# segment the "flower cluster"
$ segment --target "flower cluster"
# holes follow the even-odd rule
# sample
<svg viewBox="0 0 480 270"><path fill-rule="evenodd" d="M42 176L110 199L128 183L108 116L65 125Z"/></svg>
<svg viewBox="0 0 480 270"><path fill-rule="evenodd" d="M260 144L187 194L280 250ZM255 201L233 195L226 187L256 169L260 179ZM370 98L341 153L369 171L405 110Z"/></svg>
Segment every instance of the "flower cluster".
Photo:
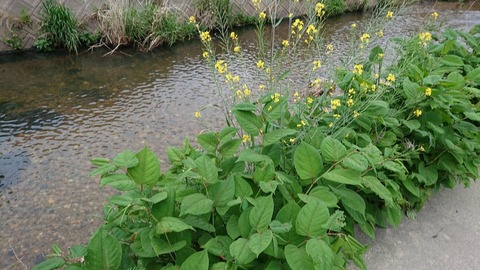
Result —
<svg viewBox="0 0 480 270"><path fill-rule="evenodd" d="M370 35L368 33L364 33L360 38L361 42L367 44L369 43L370 39Z"/></svg>
<svg viewBox="0 0 480 270"><path fill-rule="evenodd" d="M209 32L207 31L203 31L200 33L200 37L203 42L209 42L211 41L211 37Z"/></svg>
<svg viewBox="0 0 480 270"><path fill-rule="evenodd" d="M325 6L324 4L319 2L319 3L316 4L315 9L317 16L320 17L324 15L325 13Z"/></svg>
<svg viewBox="0 0 480 270"><path fill-rule="evenodd" d="M423 32L419 34L420 41L419 44L424 45L422 46L426 47L428 42L432 40L432 36L430 32Z"/></svg>
<svg viewBox="0 0 480 270"><path fill-rule="evenodd" d="M217 71L221 74L223 74L227 72L227 62L226 64L224 60L220 60L216 62L215 67Z"/></svg>
<svg viewBox="0 0 480 270"><path fill-rule="evenodd" d="M362 75L363 73L363 65L361 64L355 64L354 66L353 73L357 75Z"/></svg>
<svg viewBox="0 0 480 270"><path fill-rule="evenodd" d="M304 26L304 22L302 20L298 19L297 19L293 22L292 27L292 31L290 32L294 35L298 33L299 36L301 34L301 30L302 30Z"/></svg>

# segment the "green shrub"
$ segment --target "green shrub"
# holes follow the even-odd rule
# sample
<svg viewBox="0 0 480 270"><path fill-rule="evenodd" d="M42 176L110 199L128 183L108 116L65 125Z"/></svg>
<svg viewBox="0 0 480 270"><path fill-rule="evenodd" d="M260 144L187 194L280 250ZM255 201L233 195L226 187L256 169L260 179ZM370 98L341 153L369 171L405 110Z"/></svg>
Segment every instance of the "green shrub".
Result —
<svg viewBox="0 0 480 270"><path fill-rule="evenodd" d="M8 38L2 39L2 42L6 45L15 50L18 50L22 48L23 42L21 38L16 34L13 34L12 36Z"/></svg>
<svg viewBox="0 0 480 270"><path fill-rule="evenodd" d="M325 1L327 16L334 16L339 15L344 13L346 9L346 5L345 0L328 0L326 1Z"/></svg>
<svg viewBox="0 0 480 270"><path fill-rule="evenodd" d="M46 46L61 47L67 48L68 50L77 52L80 41L79 37L80 35L78 30L79 26L75 17L71 11L65 6L60 4L55 0L46 0L43 4L43 15L41 21L40 34L39 39L41 40L33 45L38 49L51 49ZM42 40L48 41L46 43Z"/></svg>

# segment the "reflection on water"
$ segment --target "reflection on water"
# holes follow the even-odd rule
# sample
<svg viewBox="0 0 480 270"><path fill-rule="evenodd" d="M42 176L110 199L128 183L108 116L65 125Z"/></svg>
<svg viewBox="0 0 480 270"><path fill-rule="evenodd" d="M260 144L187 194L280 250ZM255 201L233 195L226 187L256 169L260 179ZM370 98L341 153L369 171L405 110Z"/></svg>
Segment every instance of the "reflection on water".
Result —
<svg viewBox="0 0 480 270"><path fill-rule="evenodd" d="M87 242L92 231L101 221L100 214L105 195L112 192L108 189L100 190L98 180L88 176L90 165L88 161L91 157L110 157L125 149L137 150L146 144L164 160L167 145L179 145L185 136L193 136L208 126L213 127L221 125L223 118L220 111L213 109L206 111L201 121L194 119L193 114L205 105L219 102L208 70L202 63L200 42L192 41L167 49L144 54L129 49L105 58L100 56L105 52L85 53L78 55L47 55L27 53L0 56L0 240L0 269L23 269L15 256L23 257L23 262L30 265L42 258L42 253L48 252L49 245L54 242L63 246ZM346 41L350 33L350 24L354 22L360 25L365 20L363 14L351 14L329 20L325 30L326 42L334 45L337 56L347 53ZM466 12L468 6L455 3L442 3L435 8L446 21L455 27L467 28L480 22L479 5ZM432 11L432 4L417 5L407 16L400 16L388 26L389 35L406 34L421 25L421 19ZM244 43L246 64L251 65L255 62L254 47L254 34L252 29L244 29L236 32ZM301 59L286 59L293 66L302 65L309 55ZM292 80L301 81L306 79L292 73ZM255 79L255 73L246 73L242 77ZM288 30L284 28L279 31L284 36ZM162 163L164 169L169 165Z"/></svg>

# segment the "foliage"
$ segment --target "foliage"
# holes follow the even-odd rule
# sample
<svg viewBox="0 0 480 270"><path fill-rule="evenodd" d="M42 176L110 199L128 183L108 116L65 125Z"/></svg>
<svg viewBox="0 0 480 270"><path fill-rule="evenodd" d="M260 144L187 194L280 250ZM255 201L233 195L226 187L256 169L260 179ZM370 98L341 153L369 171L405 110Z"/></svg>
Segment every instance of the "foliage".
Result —
<svg viewBox="0 0 480 270"><path fill-rule="evenodd" d="M11 37L3 39L2 42L6 45L10 47L15 50L18 50L22 48L23 42L21 38L16 34L13 34Z"/></svg>
<svg viewBox="0 0 480 270"><path fill-rule="evenodd" d="M78 47L80 42L79 38L78 23L72 12L65 6L60 4L55 0L47 0L43 2L43 13L40 30L40 39L43 40L40 44L36 43L33 45L38 49L52 49L46 46L47 45L54 47L63 47L68 49L68 50L77 52Z"/></svg>
<svg viewBox="0 0 480 270"><path fill-rule="evenodd" d="M346 9L346 4L345 0L330 0L325 2L327 12L327 16L334 16L339 15L344 13Z"/></svg>
<svg viewBox="0 0 480 270"><path fill-rule="evenodd" d="M31 26L32 22L31 17L27 9L26 8L22 8L20 11L19 16L20 23L25 26Z"/></svg>
<svg viewBox="0 0 480 270"><path fill-rule="evenodd" d="M97 157L91 161L97 167L91 174L100 176L100 186L111 186L119 191L104 208L104 222L86 246L73 246L65 253L55 244L50 258L36 266L33 270L62 268L77 269L345 269L349 260L362 269L367 269L362 256L366 248L355 239L355 225L372 238L376 226L399 225L405 211L411 216L421 207L432 191L460 183L468 186L471 180L477 178L480 161L479 113L478 102L480 95L480 34L448 29L437 35L424 28L419 35L394 39L397 57L390 63L385 60L381 41L375 37L379 27L365 27L366 32L359 33L352 27L353 54L342 60L340 66L327 72L321 64L330 61L333 46L323 45L319 32L323 24L325 6L316 4L308 17L291 22L290 38L276 45L272 40L270 53L258 54L255 71L261 78L260 90L253 95L251 82L241 82L230 62L243 57L237 35L233 32L229 36L231 48L226 48L227 56L216 55L209 32L201 31L200 36L205 48L204 56L216 81L216 87L223 99L227 126L218 131L207 131L197 136L198 148L185 139L183 146L169 148L167 154L171 165L164 173L160 169L158 158L147 147L136 153L125 151L110 159ZM302 74L309 79L312 89L302 95L288 91L290 67L283 66L285 57L297 54L301 50L311 50L314 60L306 64ZM393 10L385 6L374 14L390 21ZM262 31L266 14L259 14L259 38L264 38ZM279 24L272 8L270 22L274 28ZM318 77L330 73L332 81ZM432 23L438 14L430 18Z"/></svg>

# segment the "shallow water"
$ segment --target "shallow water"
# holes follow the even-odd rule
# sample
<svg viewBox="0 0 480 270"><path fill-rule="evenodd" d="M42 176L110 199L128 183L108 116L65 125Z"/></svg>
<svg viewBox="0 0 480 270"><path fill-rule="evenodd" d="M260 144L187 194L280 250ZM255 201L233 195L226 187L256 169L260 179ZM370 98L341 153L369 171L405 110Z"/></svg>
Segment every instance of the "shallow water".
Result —
<svg viewBox="0 0 480 270"><path fill-rule="evenodd" d="M99 189L98 179L88 176L91 167L88 160L92 157L111 157L125 149L138 150L146 144L164 160L167 146L181 144L185 136L191 137L208 127L222 126L223 119L220 110L210 109L204 112L201 120L195 119L192 114L207 104L218 103L219 99L212 85L211 77L201 58L202 48L199 42L193 41L177 45L169 49L161 49L148 53L126 50L107 57L102 57L103 51L81 53L77 55L41 54L25 53L0 56L0 269L24 269L19 259L28 266L40 261L53 242L63 247L77 243L86 243L92 232L101 221L101 209L106 196L111 193L111 189ZM404 34L416 30L421 24L422 19L435 9L452 27L467 29L480 22L480 4L473 5L454 3L438 3L434 9L432 3L418 4L408 12L408 16L398 16L388 27L388 35ZM333 43L337 55L346 54L350 23L365 24L365 15L355 13L328 20L325 35L327 42ZM238 30L240 40L244 43L246 62L254 63L253 29ZM308 56L304 54L303 59L286 59L293 65L301 65ZM163 170L169 165L165 162L161 162ZM254 78L255 74L245 74Z"/></svg>

